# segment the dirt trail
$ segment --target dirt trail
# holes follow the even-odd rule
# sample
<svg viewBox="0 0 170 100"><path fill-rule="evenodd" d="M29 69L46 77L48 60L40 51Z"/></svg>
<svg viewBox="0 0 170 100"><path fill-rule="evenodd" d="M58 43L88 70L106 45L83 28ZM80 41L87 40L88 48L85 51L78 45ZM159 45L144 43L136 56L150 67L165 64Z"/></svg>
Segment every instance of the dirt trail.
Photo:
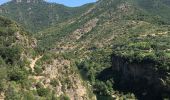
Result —
<svg viewBox="0 0 170 100"><path fill-rule="evenodd" d="M30 66L33 72L34 72L34 68L37 61L43 57L41 56L39 56L34 59L30 59L31 63L30 62Z"/></svg>
<svg viewBox="0 0 170 100"><path fill-rule="evenodd" d="M0 93L0 100L4 100L5 98L5 94L4 93Z"/></svg>

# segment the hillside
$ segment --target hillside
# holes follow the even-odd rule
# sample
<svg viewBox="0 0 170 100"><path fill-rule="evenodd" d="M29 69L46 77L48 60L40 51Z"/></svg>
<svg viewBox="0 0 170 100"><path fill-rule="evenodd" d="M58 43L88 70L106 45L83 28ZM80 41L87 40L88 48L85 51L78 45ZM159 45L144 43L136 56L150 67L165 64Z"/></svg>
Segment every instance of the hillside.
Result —
<svg viewBox="0 0 170 100"><path fill-rule="evenodd" d="M37 45L37 40L30 35L30 33L26 33L16 22L10 20L3 17L0 17L0 43L1 41L0 50L0 86L0 99L4 100L18 100L22 99L27 100L27 99L32 100L40 99L41 100L48 99L63 100L71 98L71 99L84 100L94 99L93 94L89 94L90 89L86 88L86 84L84 83L80 77L76 68L74 68L73 64L70 60L66 59L63 57L58 55L58 53L50 55L51 54L43 54L36 51ZM49 57L53 57L52 59L48 59Z"/></svg>
<svg viewBox="0 0 170 100"><path fill-rule="evenodd" d="M79 17L75 19L70 21L66 21L60 24L58 29L58 26L51 27L42 31L42 33L40 30L38 37L45 37L47 40L49 36L50 40L53 40L53 38L57 37L57 38L66 34L70 34L72 32L77 29L81 29L81 27L85 26L84 24L88 23L88 21L97 19L99 21L97 21L100 25L97 24L96 26L102 26L111 27L111 25L113 26L114 24L118 26L116 27L121 27L121 23L123 24L128 21L131 23L130 21L142 21L148 23L150 23L156 25L160 24L161 25L168 25L169 21L168 19L170 15L169 15L166 13L170 10L168 6L166 5L161 1L158 6L162 6L165 7L160 10L165 11L160 13L159 12L159 11L152 8L149 9L144 3L147 3L156 4L155 2L151 2L149 1L140 3L142 2L139 0L134 1L118 0L113 0L105 1L99 0L96 5L93 6L83 14ZM97 29L98 36L96 37L104 37L98 35L104 35L106 35L101 33L102 32L106 32L106 29L107 29L109 31L110 28L106 28L103 31L100 27L98 31ZM91 34L85 34L86 37ZM113 30L114 29L110 30L112 32ZM97 35L97 34L93 34L93 35ZM157 8L157 6L154 7ZM48 34L48 35L46 34L47 32ZM46 40L45 39L41 39L44 40ZM94 24L96 23L95 21ZM116 28L119 29L121 28ZM88 33L90 32L85 32ZM59 39L54 39L57 40Z"/></svg>
<svg viewBox="0 0 170 100"><path fill-rule="evenodd" d="M2 99L6 97L6 99L17 99L20 91L16 88L22 89L20 88L25 85L28 79L27 78L28 72L27 67L24 67L29 65L27 58L32 57L33 50L36 45L34 39L30 37L28 33L27 33L15 22L7 19L3 17L0 17L0 43L1 41L0 50L0 77L0 98Z"/></svg>
<svg viewBox="0 0 170 100"><path fill-rule="evenodd" d="M46 2L43 0L22 0L13 0L11 1L6 3L0 6L0 14L18 22L24 26L24 28L28 30L28 31L35 32L39 31L43 29L51 26L58 23L71 19L79 15L91 5L87 5L77 8L66 7L66 6L54 3L50 3Z"/></svg>
<svg viewBox="0 0 170 100"><path fill-rule="evenodd" d="M167 0L99 0L94 4L90 5L86 5L84 10L80 13L73 14L69 19L63 20L59 23L55 23L49 27L41 28L34 36L37 40L37 44L35 48L35 56L32 60L31 67L33 74L31 74L31 78L37 80L33 84L37 83L38 85L44 86L44 88L52 91L48 96L39 94L40 97L44 98L53 95L58 98L69 98L72 100L112 100L116 99L121 100L129 99L136 100L136 99L143 100L160 100L169 99L170 89L170 66L169 62L170 56L170 46L169 42L170 32L170 24L169 20L170 16L168 12L170 11L170 2ZM80 8L71 8L75 10ZM39 87L36 87L38 93ZM13 17L13 15L7 15L9 16ZM36 96L37 94L32 95Z"/></svg>
<svg viewBox="0 0 170 100"><path fill-rule="evenodd" d="M169 18L170 18L167 12L170 11L168 4L163 1L147 1L143 2L140 0L133 1L121 0L100 0L93 6L87 11L79 17L74 21L69 22L63 22L59 28L52 27L39 32L37 37L40 51L44 51L57 52L63 53L69 59L74 59L74 62L76 62L80 72L83 72L83 76L90 81L93 87L95 93L105 95L111 94L113 93L108 91L113 91L117 90L117 87L121 87L126 84L131 84L125 82L120 86L114 87L114 82L112 81L117 81L113 75L114 71L109 73L113 76L111 77L106 75L102 76L105 70L109 69L110 66L115 65L110 63L113 60L110 60L109 55L115 55L119 57L126 58L130 61L138 62L140 67L140 62L146 59L154 59L157 63L156 65L154 62L151 68L155 69L154 65L159 70L165 70L161 73L167 73L163 75L159 72L153 72L154 74L158 74L158 78L164 82L166 82L166 86L161 88L165 88L169 87L168 81L169 79L163 77L169 77L169 67L168 63L169 47ZM154 90L156 89L146 91L141 89L146 87L140 87L138 83L137 85L141 91L133 89L133 91L128 89L124 88L123 92L128 90L128 93L133 92L138 99L146 99L153 98L153 96L158 99L162 98L162 95L167 96L169 90ZM126 94L126 93L121 97L120 94L115 93L114 95L119 95L118 97L122 98L130 98L134 96L130 94ZM152 91L160 91L162 92L155 93ZM141 95L146 92L149 95ZM160 12L158 8L158 7L162 8ZM126 87L131 89L135 87ZM156 83L155 81L149 85ZM111 89L112 85L114 90ZM105 89L101 88L105 86ZM149 94L153 92L153 95ZM166 64L165 66L162 64Z"/></svg>

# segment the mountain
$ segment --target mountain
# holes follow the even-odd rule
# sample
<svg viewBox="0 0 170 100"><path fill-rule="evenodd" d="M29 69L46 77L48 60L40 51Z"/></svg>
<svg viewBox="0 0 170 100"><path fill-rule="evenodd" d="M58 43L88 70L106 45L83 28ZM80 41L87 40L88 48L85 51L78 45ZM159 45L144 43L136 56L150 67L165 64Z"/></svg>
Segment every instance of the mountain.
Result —
<svg viewBox="0 0 170 100"><path fill-rule="evenodd" d="M36 92L33 96L37 96L41 98L45 98L51 95L60 99L63 98L79 100L109 100L116 99L121 100L128 99L137 100L135 99L144 100L148 100L152 99L157 100L169 99L170 89L170 76L169 51L170 47L169 43L170 31L169 13L170 9L168 0L99 0L94 4L84 6L86 9L76 15L74 15L67 20L63 20L59 23L55 23L49 27L45 27L38 31L34 36L37 40L34 54L36 58L32 60L37 62L33 63L34 67L31 67L33 72L31 75L32 79L36 79L36 83L32 81L32 84L36 85ZM48 89L51 90L50 94L46 95ZM9 15L8 17L13 17L13 15ZM80 9L79 8L71 8L73 9ZM18 4L23 2L19 1ZM40 1L35 4L41 3Z"/></svg>
<svg viewBox="0 0 170 100"><path fill-rule="evenodd" d="M43 0L13 0L11 1L6 3L0 6L0 15L8 17L11 19L16 21L23 25L27 30L32 32L36 32L40 30L48 27L54 24L62 22L70 19L75 17L79 15L91 5L87 5L77 8L66 7L66 6L54 3L50 3L46 2Z"/></svg>
<svg viewBox="0 0 170 100"><path fill-rule="evenodd" d="M46 45L47 42L47 48L49 48L49 44L54 44L55 46L56 41L60 41L64 36L64 38L63 42L69 41L69 40L73 42L78 41L78 43L82 43L80 42L82 41L94 44L96 40L96 44L102 43L100 44L102 45L105 43L102 41L107 41L106 45L110 45L108 44L109 42L111 46L112 41L116 35L122 35L120 34L131 33L128 30L132 28L133 27L128 28L128 25L135 25L135 23L139 22L140 21L139 25L136 25L137 26L143 25L144 27L146 23L154 24L149 26L158 25L169 25L169 15L166 13L170 10L169 7L163 4L164 2L160 1L160 6L165 6L163 10L163 8L160 10L165 11L161 13L157 13L154 8L150 10L151 9L148 9L146 4L150 3L156 5L156 2L151 0L151 1L140 2L142 1L140 0L134 0L136 1L130 0L131 1L123 0L112 0L106 1L100 0L93 6L88 8L90 9L85 12L85 13L71 21L65 21L62 23L53 26L42 31L38 32L37 37L41 41L42 39L42 45ZM146 32L148 30L146 29L145 29Z"/></svg>
<svg viewBox="0 0 170 100"><path fill-rule="evenodd" d="M168 94L169 94L169 61L169 20L170 16L168 13L170 10L167 1L159 0L148 0L144 1L140 0L100 0L93 6L83 14L75 19L74 21L66 21L60 24L59 27L54 26L39 32L37 35L39 50L44 52L48 51L53 52L59 52L63 53L69 59L74 60L83 76L90 81L93 87L95 93L99 94L103 96L112 94L112 90L113 91L119 90L120 94L115 93L114 96L121 98L126 98L130 99L135 98L143 100L154 98L156 99L169 98ZM149 66L148 70L145 66ZM141 85L145 82L145 86ZM125 91L121 95L121 91ZM127 92L133 94L126 94ZM132 78L133 76L133 80L129 80ZM116 59L120 61L114 60ZM125 68L129 68L129 70ZM135 74L135 70L137 74Z"/></svg>

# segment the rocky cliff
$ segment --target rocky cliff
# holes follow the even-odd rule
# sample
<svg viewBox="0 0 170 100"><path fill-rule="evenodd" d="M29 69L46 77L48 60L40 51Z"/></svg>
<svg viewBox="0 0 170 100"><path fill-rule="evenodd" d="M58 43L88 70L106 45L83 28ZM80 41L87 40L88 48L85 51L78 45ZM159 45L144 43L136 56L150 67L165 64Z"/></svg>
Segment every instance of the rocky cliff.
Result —
<svg viewBox="0 0 170 100"><path fill-rule="evenodd" d="M122 57L118 56L112 55L112 69L116 75L116 80L115 78L116 84L117 84L119 89L123 89L123 91L129 90L136 93L137 96L142 99L153 99L157 100L157 99L161 100L164 96L165 97L169 96L170 92L170 86L169 79L170 73L167 71L163 70L159 70L154 66L162 66L157 62L149 59L145 59L139 62L138 60L131 61L127 58Z"/></svg>

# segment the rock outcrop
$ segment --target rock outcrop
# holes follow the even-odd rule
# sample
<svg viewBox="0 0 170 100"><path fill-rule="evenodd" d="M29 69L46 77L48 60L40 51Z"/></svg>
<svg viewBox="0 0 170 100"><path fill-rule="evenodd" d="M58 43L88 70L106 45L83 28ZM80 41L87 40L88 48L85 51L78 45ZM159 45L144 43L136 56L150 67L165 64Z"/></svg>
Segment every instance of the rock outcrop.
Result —
<svg viewBox="0 0 170 100"><path fill-rule="evenodd" d="M165 72L165 70L156 70L158 69L154 66L158 65L159 67L159 63L148 59L140 61L130 61L129 58L120 57L118 56L112 55L112 69L116 75L116 84L118 84L118 87L121 89L129 91L130 90L135 93L139 96L139 98L145 99L149 99L153 98L157 100L157 99L161 100L164 96L165 97L169 96L170 92L170 85L169 81L170 77L169 72Z"/></svg>
<svg viewBox="0 0 170 100"><path fill-rule="evenodd" d="M43 0L13 0L14 2L19 3L25 2L28 3L37 3L45 1Z"/></svg>

